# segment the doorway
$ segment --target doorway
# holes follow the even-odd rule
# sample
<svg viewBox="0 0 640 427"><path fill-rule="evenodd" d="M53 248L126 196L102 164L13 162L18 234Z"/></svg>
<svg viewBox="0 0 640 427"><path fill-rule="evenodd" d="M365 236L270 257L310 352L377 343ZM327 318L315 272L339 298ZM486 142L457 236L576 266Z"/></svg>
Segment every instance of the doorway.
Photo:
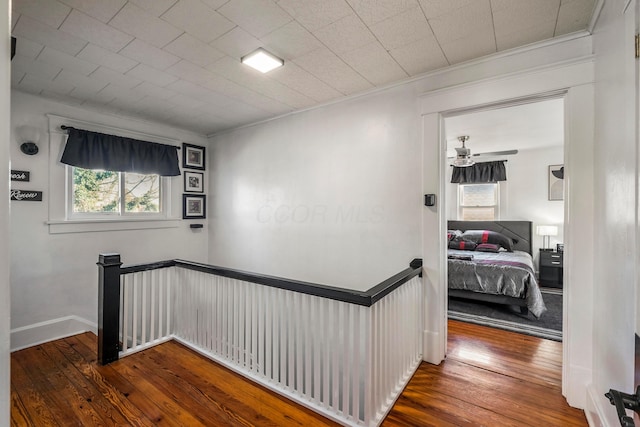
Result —
<svg viewBox="0 0 640 427"><path fill-rule="evenodd" d="M423 356L425 361L437 364L443 360L446 354L447 326L447 304L446 207L446 187L444 170L448 168L444 122L446 116L480 109L494 109L500 106L560 97L564 99L564 137L565 193L564 244L567 252L564 259L563 346L563 394L572 406L584 408L586 403L585 387L591 380L592 356L588 349L592 348L592 325L589 320L593 313L593 278L588 269L580 268L580 259L593 259L593 236L589 231L593 222L592 210L583 208L593 204L593 185L589 177L593 175L593 128L583 124L593 122L594 103L593 99L592 64L587 60L535 71L461 86L426 94L419 99L423 130L423 190L425 194L434 193L439 201L436 206L423 208L423 257L425 300L425 319ZM575 283L580 283L580 289L572 293ZM573 163L581 167L572 168Z"/></svg>
<svg viewBox="0 0 640 427"><path fill-rule="evenodd" d="M475 236L452 236L449 253L479 261L476 267L468 261L449 260L448 284L459 292L473 288L474 293L466 293L470 298L448 296L449 318L531 335L557 341L562 341L563 268L562 259L564 220L564 159L564 95L546 99L519 100L516 104L502 104L494 107L442 115L446 144L448 168L444 169L445 193L444 199L446 219L476 229L482 220L497 228L505 226L506 240L514 236L509 232L522 230L530 234L515 237L515 252L507 252L503 246L498 254L477 251L467 245ZM483 300L492 299L495 292L505 297L524 294L529 298L518 298L515 305ZM506 175L492 178L480 172L494 167L504 168ZM456 163L472 165L455 168ZM465 250L457 248L461 240Z"/></svg>

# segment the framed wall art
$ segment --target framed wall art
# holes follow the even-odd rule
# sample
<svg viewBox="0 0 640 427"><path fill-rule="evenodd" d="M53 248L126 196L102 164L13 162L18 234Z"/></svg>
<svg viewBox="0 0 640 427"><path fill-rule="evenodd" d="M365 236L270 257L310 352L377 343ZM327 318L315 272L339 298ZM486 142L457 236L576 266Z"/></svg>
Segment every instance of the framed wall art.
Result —
<svg viewBox="0 0 640 427"><path fill-rule="evenodd" d="M206 195L197 195L183 194L183 219L202 219L206 218Z"/></svg>
<svg viewBox="0 0 640 427"><path fill-rule="evenodd" d="M183 168L201 170L205 170L205 147L184 143L182 144L183 152Z"/></svg>
<svg viewBox="0 0 640 427"><path fill-rule="evenodd" d="M564 164L558 165L550 165L548 168L548 199L551 201L556 200L560 200L560 201L564 199Z"/></svg>
<svg viewBox="0 0 640 427"><path fill-rule="evenodd" d="M204 177L204 174L199 172L194 172L184 171L184 192L199 193L204 193L204 185L203 181Z"/></svg>

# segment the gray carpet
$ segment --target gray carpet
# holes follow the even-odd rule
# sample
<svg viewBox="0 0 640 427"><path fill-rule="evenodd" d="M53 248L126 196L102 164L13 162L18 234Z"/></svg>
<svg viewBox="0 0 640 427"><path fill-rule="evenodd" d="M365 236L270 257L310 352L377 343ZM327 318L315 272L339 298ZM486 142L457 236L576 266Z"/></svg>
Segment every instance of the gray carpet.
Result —
<svg viewBox="0 0 640 427"><path fill-rule="evenodd" d="M548 309L538 320L530 313L526 315L521 314L518 307L462 299L449 296L449 309L448 314L451 319L484 325L517 332L562 342L562 294L556 289L542 289L543 298Z"/></svg>

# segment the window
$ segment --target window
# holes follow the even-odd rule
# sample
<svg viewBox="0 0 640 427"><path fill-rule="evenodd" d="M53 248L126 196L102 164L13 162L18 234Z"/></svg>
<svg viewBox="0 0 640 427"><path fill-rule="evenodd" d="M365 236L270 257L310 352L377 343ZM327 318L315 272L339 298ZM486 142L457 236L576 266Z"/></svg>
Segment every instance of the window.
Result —
<svg viewBox="0 0 640 427"><path fill-rule="evenodd" d="M484 183L482 184L459 184L458 190L459 192L459 205L458 218L461 220L494 220L498 219L499 208L498 183Z"/></svg>
<svg viewBox="0 0 640 427"><path fill-rule="evenodd" d="M148 175L126 172L120 172L92 170L69 166L71 176L69 216L78 217L98 217L103 216L111 218L115 216L158 215L163 213L162 186L162 178L156 174Z"/></svg>

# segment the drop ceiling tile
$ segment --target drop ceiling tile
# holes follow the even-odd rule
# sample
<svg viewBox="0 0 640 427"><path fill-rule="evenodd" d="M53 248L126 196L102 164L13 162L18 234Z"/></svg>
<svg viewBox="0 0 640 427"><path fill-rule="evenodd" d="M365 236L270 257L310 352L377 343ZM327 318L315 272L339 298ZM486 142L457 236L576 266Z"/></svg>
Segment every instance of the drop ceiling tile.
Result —
<svg viewBox="0 0 640 427"><path fill-rule="evenodd" d="M203 101L195 99L189 96L179 94L168 101L179 107L189 109L194 108L198 108L203 105Z"/></svg>
<svg viewBox="0 0 640 427"><path fill-rule="evenodd" d="M247 104L267 112L271 112L275 114L279 114L284 112L291 111L291 107L236 83L221 77L205 82L203 86L220 93L239 102Z"/></svg>
<svg viewBox="0 0 640 427"><path fill-rule="evenodd" d="M420 8L417 7L371 26L370 29L383 46L388 50L395 49L422 39L433 38L433 33L429 25Z"/></svg>
<svg viewBox="0 0 640 427"><path fill-rule="evenodd" d="M114 84L110 83L99 92L103 96L112 96L118 100L125 100L129 102L134 102L138 100L143 98L145 95L139 92L134 89L131 89L120 87Z"/></svg>
<svg viewBox="0 0 640 427"><path fill-rule="evenodd" d="M70 95L62 95L52 92L45 90L43 90L40 95L45 98L51 99L68 105L82 105L83 100Z"/></svg>
<svg viewBox="0 0 640 427"><path fill-rule="evenodd" d="M294 60L296 64L343 94L350 94L368 89L373 86L328 49L322 48Z"/></svg>
<svg viewBox="0 0 640 427"><path fill-rule="evenodd" d="M206 44L187 33L185 33L162 49L202 67L204 67L225 55L224 54L211 46Z"/></svg>
<svg viewBox="0 0 640 427"><path fill-rule="evenodd" d="M278 56L285 58L285 60L290 60L319 48L323 46L321 42L313 35L298 23L293 21L261 38L265 48Z"/></svg>
<svg viewBox="0 0 640 427"><path fill-rule="evenodd" d="M184 96L188 96L206 103L214 103L218 105L223 105L231 100L227 97L204 87L184 80L179 80L167 86L167 89L169 89Z"/></svg>
<svg viewBox="0 0 640 427"><path fill-rule="evenodd" d="M22 37L16 37L16 54L18 54L28 58L35 59L45 47L41 44Z"/></svg>
<svg viewBox="0 0 640 427"><path fill-rule="evenodd" d="M149 97L158 99L163 100L171 98L178 94L173 91L166 88L161 87L149 82L143 82L134 89L139 92Z"/></svg>
<svg viewBox="0 0 640 427"><path fill-rule="evenodd" d="M210 43L210 45L232 57L239 58L253 51L262 46L262 42L241 28L237 27Z"/></svg>
<svg viewBox="0 0 640 427"><path fill-rule="evenodd" d="M163 87L177 80L177 77L174 76L153 68L144 64L140 64L135 67L126 73L128 75L139 78L159 86Z"/></svg>
<svg viewBox="0 0 640 427"><path fill-rule="evenodd" d="M20 73L21 72L29 74L34 77L41 80L52 80L61 72L62 68L56 65L49 64L35 61L35 60L16 54L16 55L11 62L11 66L12 72Z"/></svg>
<svg viewBox="0 0 640 427"><path fill-rule="evenodd" d="M271 0L231 0L217 10L221 14L254 36L260 38L269 33L284 25L292 20L291 16L289 15Z"/></svg>
<svg viewBox="0 0 640 427"><path fill-rule="evenodd" d="M88 77L75 72L64 69L56 76L55 81L61 84L70 84L83 91L94 93L98 92L106 86L107 86L108 82L97 78Z"/></svg>
<svg viewBox="0 0 640 427"><path fill-rule="evenodd" d="M418 5L417 0L380 0L376 1L366 0L347 0L347 1L364 22L369 26L405 12L410 9L415 9Z"/></svg>
<svg viewBox="0 0 640 427"><path fill-rule="evenodd" d="M553 37L554 27L556 23L555 21L548 21L543 23L542 22L535 26L526 28L521 28L513 33L501 33L496 32L496 39L497 47L499 51L508 49L518 47Z"/></svg>
<svg viewBox="0 0 640 427"><path fill-rule="evenodd" d="M83 49L87 42L79 38L73 36L63 31L57 30L26 16L21 16L14 30L14 36L19 36L70 54L75 55Z"/></svg>
<svg viewBox="0 0 640 427"><path fill-rule="evenodd" d="M323 102L337 98L343 95L342 94L316 77L301 68L293 62L287 62L284 66L274 70L269 73L269 77L319 102Z"/></svg>
<svg viewBox="0 0 640 427"><path fill-rule="evenodd" d="M156 47L161 48L175 39L182 34L183 30L177 28L163 20L153 16L137 6L131 3L127 3L115 17L110 21L109 25L134 36Z"/></svg>
<svg viewBox="0 0 640 427"><path fill-rule="evenodd" d="M38 56L37 63L45 63L54 66L70 70L86 76L90 74L98 68L96 64L83 60L60 51L58 51L50 47L45 47L41 54Z"/></svg>
<svg viewBox="0 0 640 427"><path fill-rule="evenodd" d="M60 0L65 4L79 10L92 17L107 24L125 4L127 0Z"/></svg>
<svg viewBox="0 0 640 427"><path fill-rule="evenodd" d="M439 45L433 36L425 39L419 40L401 47L395 49L389 52L402 68L412 76L414 76L436 69L445 67L449 65Z"/></svg>
<svg viewBox="0 0 640 427"><path fill-rule="evenodd" d="M21 15L18 13L13 13L12 11L11 18L12 19L11 26L12 32L13 32Z"/></svg>
<svg viewBox="0 0 640 427"><path fill-rule="evenodd" d="M387 84L391 82L406 79L408 75L389 54L381 44L377 41L370 44L346 53L340 54L340 57L353 69L370 82L377 86Z"/></svg>
<svg viewBox="0 0 640 427"><path fill-rule="evenodd" d="M185 31L194 37L206 43L210 42L234 28L236 25L214 10L207 6L198 0L181 0L161 16L162 19Z"/></svg>
<svg viewBox="0 0 640 427"><path fill-rule="evenodd" d="M166 70L169 73L177 77L190 82L202 85L208 81L215 78L212 72L206 69L197 66L187 61L183 60Z"/></svg>
<svg viewBox="0 0 640 427"><path fill-rule="evenodd" d="M70 14L62 25L60 29L67 33L112 51L117 52L133 40L133 37L99 21L96 19L74 9Z"/></svg>
<svg viewBox="0 0 640 427"><path fill-rule="evenodd" d="M486 30L483 32L476 33L465 38L452 41L452 42L440 44L448 61L452 64L454 64L481 57L496 52L495 38L493 31Z"/></svg>
<svg viewBox="0 0 640 427"><path fill-rule="evenodd" d="M75 87L67 82L61 82L49 80L44 80L32 75L27 74L21 81L18 87L21 90L26 90L30 92L36 92L37 88L62 95L68 95Z"/></svg>
<svg viewBox="0 0 640 427"><path fill-rule="evenodd" d="M129 0L130 3L134 4L143 10L155 17L159 17L160 16L174 5L179 0Z"/></svg>
<svg viewBox="0 0 640 427"><path fill-rule="evenodd" d="M130 89L135 87L142 83L142 80L132 76L127 75L117 72L105 67L100 67L90 75L91 77L100 79L124 88Z"/></svg>
<svg viewBox="0 0 640 427"><path fill-rule="evenodd" d="M425 14L428 19L434 18L451 12L462 8L472 4L478 0L419 0L422 8Z"/></svg>
<svg viewBox="0 0 640 427"><path fill-rule="evenodd" d="M12 13L14 13L27 16L53 28L59 28L60 26L71 11L71 8L56 0L16 0L11 2L12 8Z"/></svg>
<svg viewBox="0 0 640 427"><path fill-rule="evenodd" d="M476 33L489 30L493 31L493 22L489 0L478 0L466 7L457 10L453 13L448 13L429 20L432 29L436 38L441 44L450 42L461 39L465 39Z"/></svg>
<svg viewBox="0 0 640 427"><path fill-rule="evenodd" d="M22 72L14 72L12 69L11 76L11 86L12 88L16 88L19 84L22 79L26 76L26 73Z"/></svg>
<svg viewBox="0 0 640 427"><path fill-rule="evenodd" d="M353 10L345 0L308 0L304 1L296 0L279 0L278 5L308 30L312 32L328 25L352 14Z"/></svg>
<svg viewBox="0 0 640 427"><path fill-rule="evenodd" d="M273 99L278 100L294 108L300 108L313 104L312 100L300 93L274 80L270 79L265 75L242 64L238 61L230 57L225 57L213 64L208 68L226 79L230 80Z"/></svg>
<svg viewBox="0 0 640 427"><path fill-rule="evenodd" d="M355 14L352 14L313 32L313 34L329 48L336 53L346 52L368 44L376 40L374 35Z"/></svg>
<svg viewBox="0 0 640 427"><path fill-rule="evenodd" d="M40 83L41 82L29 80L22 79L25 81L23 82L17 86L17 90L27 93L36 95L40 95L43 89Z"/></svg>
<svg viewBox="0 0 640 427"><path fill-rule="evenodd" d="M93 44L89 44L80 52L75 56L79 58L100 65L104 66L119 72L124 73L130 70L138 64L138 62Z"/></svg>
<svg viewBox="0 0 640 427"><path fill-rule="evenodd" d="M180 58L165 51L138 39L137 38L120 51L120 55L150 66L158 70L164 70L176 63L180 61Z"/></svg>
<svg viewBox="0 0 640 427"><path fill-rule="evenodd" d="M563 0L560 7L557 23L554 36L557 36L567 34L585 29L590 21L593 12L595 0Z"/></svg>
<svg viewBox="0 0 640 427"><path fill-rule="evenodd" d="M514 34L521 29L535 27L541 25L547 27L553 23L552 30L555 29L555 25L560 4L560 0L538 0L534 2L527 0L492 0L493 18L496 35ZM553 33L549 37L553 37Z"/></svg>

